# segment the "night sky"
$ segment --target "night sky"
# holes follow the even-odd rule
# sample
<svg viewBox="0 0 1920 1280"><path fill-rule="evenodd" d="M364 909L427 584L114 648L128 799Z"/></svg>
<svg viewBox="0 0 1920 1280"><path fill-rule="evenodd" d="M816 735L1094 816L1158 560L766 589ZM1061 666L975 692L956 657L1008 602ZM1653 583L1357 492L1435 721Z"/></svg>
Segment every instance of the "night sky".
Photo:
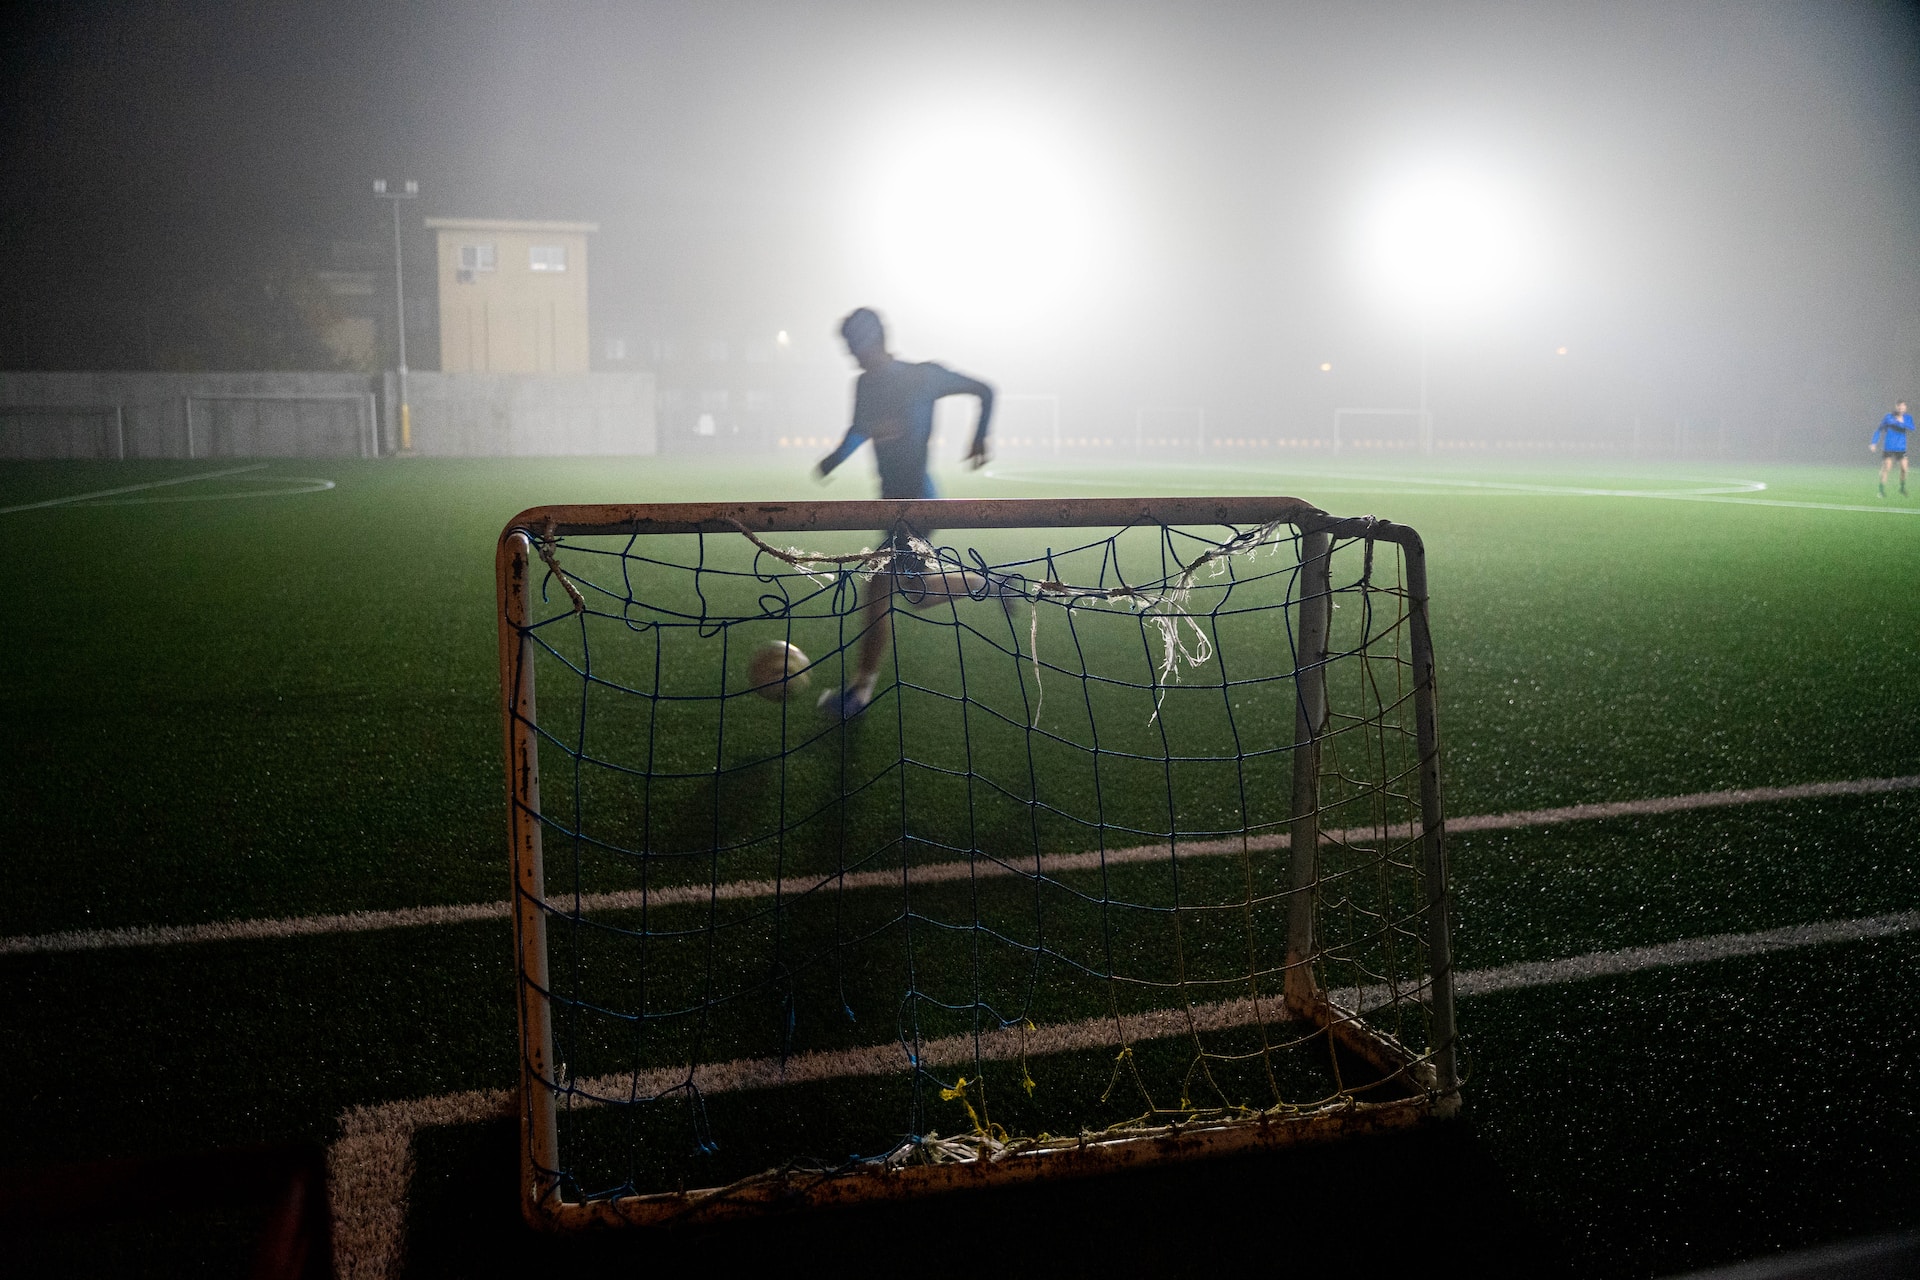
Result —
<svg viewBox="0 0 1920 1280"><path fill-rule="evenodd" d="M591 219L595 338L740 340L783 328L826 369L836 317L867 302L889 315L904 354L945 359L1016 389L1060 391L1094 416L1145 401L1206 404L1219 421L1264 421L1315 395L1319 363L1334 362L1354 402L1409 400L1421 324L1362 276L1354 232L1395 173L1439 159L1501 178L1539 239L1524 287L1478 314L1429 317L1436 409L1457 417L1721 414L1743 426L1786 424L1815 444L1861 436L1895 394L1920 398L1920 18L1906 5L1268 4L125 4L44 6L6 19L0 361L12 369L140 367L197 293L339 240L384 244L387 210L368 191L372 177L421 181L408 253L426 265L419 215Z"/></svg>

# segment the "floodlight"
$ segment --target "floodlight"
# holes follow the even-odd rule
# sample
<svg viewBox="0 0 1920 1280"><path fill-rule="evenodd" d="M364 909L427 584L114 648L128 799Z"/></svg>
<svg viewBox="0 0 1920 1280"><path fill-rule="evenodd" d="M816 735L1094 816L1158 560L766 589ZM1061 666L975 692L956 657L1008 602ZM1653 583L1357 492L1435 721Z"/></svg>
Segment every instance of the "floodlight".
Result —
<svg viewBox="0 0 1920 1280"><path fill-rule="evenodd" d="M997 108L970 101L966 109L902 116L900 132L883 135L867 166L863 215L853 222L859 258L873 278L867 286L897 307L971 319L1032 317L1072 300L1084 301L1107 225L1088 178L1085 146L1049 127L1041 110L1009 104Z"/></svg>
<svg viewBox="0 0 1920 1280"><path fill-rule="evenodd" d="M1322 362L1318 367L1320 372L1325 373L1330 373L1332 370L1332 366L1330 362Z"/></svg>
<svg viewBox="0 0 1920 1280"><path fill-rule="evenodd" d="M1538 236L1523 188L1512 179L1492 169L1455 161L1432 161L1410 167L1378 187L1359 226L1359 248L1365 268L1379 291L1397 303L1416 309L1423 318L1456 317L1512 301L1532 283L1539 267Z"/></svg>

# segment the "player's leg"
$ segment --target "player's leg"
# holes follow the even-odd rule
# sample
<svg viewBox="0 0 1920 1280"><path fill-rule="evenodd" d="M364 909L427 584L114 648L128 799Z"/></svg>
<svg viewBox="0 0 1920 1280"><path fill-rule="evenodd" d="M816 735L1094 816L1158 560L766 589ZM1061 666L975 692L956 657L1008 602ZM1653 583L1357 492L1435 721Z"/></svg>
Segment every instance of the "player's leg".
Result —
<svg viewBox="0 0 1920 1280"><path fill-rule="evenodd" d="M1879 496L1885 497L1885 484L1894 460L1894 453L1888 452L1883 455L1883 462L1879 472L1878 481L1878 488Z"/></svg>
<svg viewBox="0 0 1920 1280"><path fill-rule="evenodd" d="M1908 458L1906 452L1900 452L1899 457L1900 480L1899 493L1904 496L1908 491L1907 483L1908 473Z"/></svg>
<svg viewBox="0 0 1920 1280"><path fill-rule="evenodd" d="M825 691L819 699L820 708L844 719L855 715L871 701L879 670L888 649L892 600L894 592L891 574L881 573L873 576L867 583L867 594L859 613L861 631L856 656L855 668L844 687Z"/></svg>
<svg viewBox="0 0 1920 1280"><path fill-rule="evenodd" d="M867 595L860 609L861 631L855 669L844 688L825 692L818 701L821 708L846 718L858 713L870 702L890 643L891 622L888 615L898 602L920 610L997 593L1009 615L1016 590L1010 583L995 584L978 572L930 563L906 548L905 539L901 539L889 567L872 575L867 584Z"/></svg>
<svg viewBox="0 0 1920 1280"><path fill-rule="evenodd" d="M896 533L881 545L891 553L884 567L870 576L865 585L866 594L858 612L861 628L854 669L843 688L826 690L819 700L819 707L844 719L855 715L870 703L889 646L891 626L890 614L898 586L895 566L911 555L905 538Z"/></svg>

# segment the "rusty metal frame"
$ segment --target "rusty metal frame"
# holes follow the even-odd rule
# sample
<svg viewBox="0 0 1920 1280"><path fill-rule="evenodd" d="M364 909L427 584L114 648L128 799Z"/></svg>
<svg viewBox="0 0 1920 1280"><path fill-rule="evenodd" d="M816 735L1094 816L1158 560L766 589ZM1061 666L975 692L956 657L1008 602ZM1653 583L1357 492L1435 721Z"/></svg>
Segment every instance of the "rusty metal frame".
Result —
<svg viewBox="0 0 1920 1280"><path fill-rule="evenodd" d="M802 1206L824 1207L972 1188L1088 1176L1203 1156L1272 1149L1394 1129L1455 1113L1459 1103L1446 857L1439 773L1436 692L1424 547L1415 530L1371 517L1336 518L1300 499L1279 496L556 505L530 508L507 522L496 555L503 725L514 907L522 1208L528 1222L543 1229L728 1218ZM1261 525L1291 523L1302 535L1301 609L1295 658L1298 690L1291 874L1297 892L1290 915L1286 1001L1293 1015L1321 1027L1337 1050L1358 1059L1379 1076L1377 1101L1352 1098L1313 1109L1280 1108L1242 1121L1200 1123L1016 1146L996 1156L972 1160L760 1177L732 1186L569 1203L561 1198L554 1061L546 947L546 911L530 619L532 562L538 540L563 536L914 529L1103 528L1143 525ZM1403 551L1412 659L1429 959L1430 1050L1419 1056L1332 1001L1312 973L1313 895L1322 838L1317 816L1319 740L1326 727L1324 672L1331 598L1330 561L1334 540L1358 537L1395 544Z"/></svg>

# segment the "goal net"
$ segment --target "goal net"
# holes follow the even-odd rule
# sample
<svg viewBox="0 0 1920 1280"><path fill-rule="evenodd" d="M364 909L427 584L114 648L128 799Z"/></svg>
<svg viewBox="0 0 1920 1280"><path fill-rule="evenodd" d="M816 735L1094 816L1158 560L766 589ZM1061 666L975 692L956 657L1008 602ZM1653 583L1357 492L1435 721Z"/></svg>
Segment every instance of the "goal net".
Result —
<svg viewBox="0 0 1920 1280"><path fill-rule="evenodd" d="M1457 1103L1434 694L1421 543L1411 530L1372 518L1336 519L1294 499L1229 498L546 507L516 516L499 544L500 631L517 948L525 1211L538 1223L656 1221L1075 1174L1412 1123ZM843 719L839 689L859 679L877 669L870 702Z"/></svg>

